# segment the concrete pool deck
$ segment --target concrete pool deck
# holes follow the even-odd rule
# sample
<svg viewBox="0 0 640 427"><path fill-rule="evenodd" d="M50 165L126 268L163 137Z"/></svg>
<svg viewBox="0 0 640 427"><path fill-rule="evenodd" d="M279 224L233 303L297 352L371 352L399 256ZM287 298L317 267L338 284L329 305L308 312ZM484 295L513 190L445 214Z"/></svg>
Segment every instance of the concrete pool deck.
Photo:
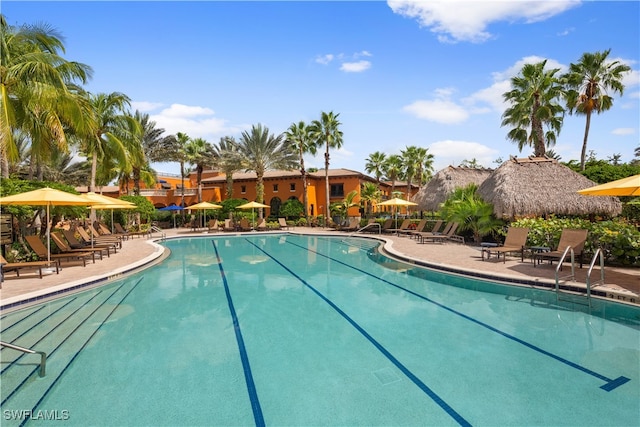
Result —
<svg viewBox="0 0 640 427"><path fill-rule="evenodd" d="M37 275L37 271L23 271L18 279L14 272L7 273L0 292L0 308L87 283L99 283L120 277L124 274L153 262L163 255L163 247L153 242L161 235L156 232L153 238L133 237L123 242L123 247L117 253L84 267L63 262L60 274L49 274L40 279ZM545 263L535 266L530 260L520 261L520 257L508 257L504 263L493 258L482 261L479 247L449 242L443 244L435 243L420 244L407 237L384 234L380 235L367 235L380 237L386 241L385 248L389 254L414 263L476 276L491 277L497 280L526 282L527 284L551 287L555 284L555 265ZM605 284L597 286L595 290L613 299L640 305L640 268L605 267ZM165 229L166 238L196 236L219 236L240 234L242 233L220 233L194 232L189 229ZM348 236L348 234L320 228L295 227L288 231L293 233ZM560 284L570 284L575 287L585 287L588 264L581 269L576 267L576 282L561 280ZM595 267L592 280L598 280L600 276L599 267ZM570 274L570 267L566 264L561 276Z"/></svg>

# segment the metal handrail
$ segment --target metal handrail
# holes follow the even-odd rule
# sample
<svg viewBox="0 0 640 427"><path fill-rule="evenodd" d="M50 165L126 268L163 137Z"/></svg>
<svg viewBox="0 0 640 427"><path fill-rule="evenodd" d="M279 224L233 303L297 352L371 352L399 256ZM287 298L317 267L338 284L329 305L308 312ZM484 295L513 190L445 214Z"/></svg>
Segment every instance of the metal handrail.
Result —
<svg viewBox="0 0 640 427"><path fill-rule="evenodd" d="M604 262L604 257L603 253L599 247L591 261L587 274L586 279L587 295L590 300L591 294L591 288L596 286L599 284L604 284L605 277ZM599 257L600 263L600 280L592 283L591 280L591 274L593 269L595 265L596 259Z"/></svg>
<svg viewBox="0 0 640 427"><path fill-rule="evenodd" d="M575 255L572 246L567 246L559 260L558 265L555 272L555 288L556 294L559 290L559 279L571 278L572 281L575 281ZM559 277L559 272L565 259L568 252L570 252L571 256L571 274L563 277Z"/></svg>
<svg viewBox="0 0 640 427"><path fill-rule="evenodd" d="M44 377L46 374L46 367L47 353L40 351L36 351L18 346L0 341L0 346L3 346L9 348L26 353L31 354L39 354L41 358L40 364L39 375L40 377Z"/></svg>
<svg viewBox="0 0 640 427"><path fill-rule="evenodd" d="M375 223L371 223L364 226L352 233L348 236L351 236L355 234L363 231L371 226L377 226L378 230L378 234L381 234L381 224L380 224L376 222Z"/></svg>
<svg viewBox="0 0 640 427"><path fill-rule="evenodd" d="M150 227L149 234L150 239L152 237L154 232L158 232L161 234L161 238L162 240L166 239L166 233L160 228L154 225L153 225Z"/></svg>

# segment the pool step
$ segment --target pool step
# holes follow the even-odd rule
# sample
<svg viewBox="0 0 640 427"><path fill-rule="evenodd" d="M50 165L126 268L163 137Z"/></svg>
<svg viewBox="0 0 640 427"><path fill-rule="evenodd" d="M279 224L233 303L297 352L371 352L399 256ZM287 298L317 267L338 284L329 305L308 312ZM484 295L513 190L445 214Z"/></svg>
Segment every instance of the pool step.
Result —
<svg viewBox="0 0 640 427"><path fill-rule="evenodd" d="M113 312L115 308L138 283L139 279L125 282L114 288L110 287L82 294L66 303L59 301L51 302L51 309L34 310L26 314L19 323L13 322L7 332L13 331L13 335L20 335L12 344L47 353L46 377L42 378L38 377L39 357L4 348L0 354L1 368L0 380L3 410L35 410L38 403L57 379ZM33 324L31 328L26 328L29 323ZM44 317L45 311L51 315ZM10 426L13 421L5 421ZM18 329L23 332L17 334Z"/></svg>
<svg viewBox="0 0 640 427"><path fill-rule="evenodd" d="M379 246L381 242L377 241L368 239L356 238L345 238L340 241L345 244L365 251L369 251Z"/></svg>

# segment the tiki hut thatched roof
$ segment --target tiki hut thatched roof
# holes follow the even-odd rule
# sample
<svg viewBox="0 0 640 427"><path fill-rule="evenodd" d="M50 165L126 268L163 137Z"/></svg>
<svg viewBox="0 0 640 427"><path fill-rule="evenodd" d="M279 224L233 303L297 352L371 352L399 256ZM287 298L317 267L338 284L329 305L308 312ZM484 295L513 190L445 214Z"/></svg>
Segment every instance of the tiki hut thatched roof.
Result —
<svg viewBox="0 0 640 427"><path fill-rule="evenodd" d="M442 203L454 192L456 188L462 188L472 183L480 186L493 170L491 169L486 169L470 168L449 166L437 172L427 184L420 189L413 199L419 205L419 209L430 211L437 211Z"/></svg>
<svg viewBox="0 0 640 427"><path fill-rule="evenodd" d="M478 189L478 194L486 201L493 204L495 215L500 218L513 218L521 216L553 214L568 215L587 215L591 214L613 216L620 214L622 209L622 203L616 197L604 197L584 196L577 193L578 190L594 186L594 182L589 179L552 159L544 157L538 158L511 159L505 162L486 179Z"/></svg>

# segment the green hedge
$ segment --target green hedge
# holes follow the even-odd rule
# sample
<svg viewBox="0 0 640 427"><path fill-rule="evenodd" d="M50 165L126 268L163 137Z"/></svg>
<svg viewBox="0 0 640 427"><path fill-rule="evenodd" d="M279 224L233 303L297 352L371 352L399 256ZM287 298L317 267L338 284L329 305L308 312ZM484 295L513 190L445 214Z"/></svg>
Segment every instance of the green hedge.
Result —
<svg viewBox="0 0 640 427"><path fill-rule="evenodd" d="M565 218L551 217L547 219L537 218L527 218L516 220L509 226L530 228L527 245L532 246L542 246L557 247L562 230L567 228L589 229L585 250L589 254L593 254L598 247L603 248L607 264L613 265L636 266L640 267L640 232L634 225L621 220L613 220L592 222L584 219L576 218Z"/></svg>

